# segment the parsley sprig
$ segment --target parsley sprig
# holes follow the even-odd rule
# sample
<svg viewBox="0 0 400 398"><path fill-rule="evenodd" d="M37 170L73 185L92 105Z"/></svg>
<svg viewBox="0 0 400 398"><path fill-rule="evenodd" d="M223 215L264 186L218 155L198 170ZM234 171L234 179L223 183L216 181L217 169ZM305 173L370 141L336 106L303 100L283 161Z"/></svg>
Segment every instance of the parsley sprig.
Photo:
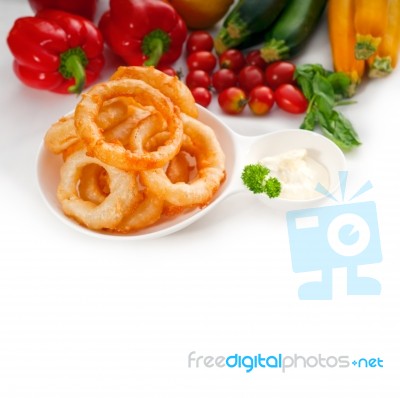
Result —
<svg viewBox="0 0 400 398"><path fill-rule="evenodd" d="M281 192L281 183L277 178L269 176L270 170L266 167L260 164L249 164L244 167L241 177L244 184L249 190L255 194L266 194L269 198L274 198L279 196Z"/></svg>

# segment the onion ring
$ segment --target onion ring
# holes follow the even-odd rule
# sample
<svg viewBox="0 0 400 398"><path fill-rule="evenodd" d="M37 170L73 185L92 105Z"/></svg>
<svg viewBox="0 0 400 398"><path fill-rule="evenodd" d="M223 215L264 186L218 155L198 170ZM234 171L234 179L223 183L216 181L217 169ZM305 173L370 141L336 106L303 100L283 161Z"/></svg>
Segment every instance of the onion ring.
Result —
<svg viewBox="0 0 400 398"><path fill-rule="evenodd" d="M159 112L155 112L148 115L138 122L131 134L128 145L129 149L139 154L142 154L148 152L152 152L156 150L167 142L170 136L169 132L165 131L166 127L166 123ZM154 144L150 145L148 144L151 139ZM162 139L159 139L161 135Z"/></svg>
<svg viewBox="0 0 400 398"><path fill-rule="evenodd" d="M62 153L63 159L64 161L72 154L76 152L81 150L86 149L86 148L82 140L78 140L78 141L72 144L65 149Z"/></svg>
<svg viewBox="0 0 400 398"><path fill-rule="evenodd" d="M136 208L124 218L121 223L114 229L119 232L125 233L142 229L154 224L159 220L162 214L164 202L158 195L146 190L143 194L142 200Z"/></svg>
<svg viewBox="0 0 400 398"><path fill-rule="evenodd" d="M129 117L136 113L138 109L142 108L133 98L129 97L125 97L121 96L121 97L112 98L104 103L100 111L96 121L100 128L105 129L111 129L118 125Z"/></svg>
<svg viewBox="0 0 400 398"><path fill-rule="evenodd" d="M70 146L77 143L80 139L75 128L74 115L73 113L62 117L49 128L45 135L44 140L45 145L48 150L55 154L60 154ZM140 115L138 108L138 104L131 97L118 97L105 102L100 111L97 120L99 127L105 130L115 128L128 117L136 113Z"/></svg>
<svg viewBox="0 0 400 398"><path fill-rule="evenodd" d="M141 66L120 66L115 73L111 76L110 80L123 79L136 79L141 80L159 90L168 97L179 107L181 111L193 117L198 118L198 110L193 96L187 86L175 76L170 76L151 66L147 67Z"/></svg>
<svg viewBox="0 0 400 398"><path fill-rule="evenodd" d="M173 183L181 182L188 183L190 179L191 166L190 166L187 155L184 151L181 151L170 161L166 170L166 174L170 181Z"/></svg>
<svg viewBox="0 0 400 398"><path fill-rule="evenodd" d="M107 142L118 142L124 146L127 146L129 143L130 137L132 133L136 127L142 120L150 115L152 111L141 107L137 107L131 115L117 125L104 131L104 137Z"/></svg>
<svg viewBox="0 0 400 398"><path fill-rule="evenodd" d="M166 175L173 184L180 182L183 183L189 183L190 179L190 175L193 168L190 164L188 158L187 152L181 151L170 161L166 170ZM188 207L173 205L165 200L163 211L163 215L170 216L175 216L182 213L183 211L188 210Z"/></svg>
<svg viewBox="0 0 400 398"><path fill-rule="evenodd" d="M225 156L213 130L198 120L184 114L181 115L184 125L184 132L191 140L193 144L190 148L186 148L182 143L182 148L196 158L197 170L198 174L196 178L188 183L184 183L180 182L176 183L171 182L162 168L141 171L140 175L144 183L151 191L156 192L166 201L176 206L203 206L207 205L225 177Z"/></svg>
<svg viewBox="0 0 400 398"><path fill-rule="evenodd" d="M179 110L173 103L158 90L152 87L145 82L133 79L120 79L98 84L85 94L77 106L75 112L75 128L88 147L88 153L106 163L122 170L128 171L158 168L163 166L179 152L183 131L182 123ZM170 137L165 144L153 152L138 153L125 148L121 143L107 142L102 131L96 123L96 119L103 102L117 96L132 96L143 105L150 105L160 112L166 121Z"/></svg>
<svg viewBox="0 0 400 398"><path fill-rule="evenodd" d="M189 163L187 153L182 151L184 149L193 148L190 138L184 134L182 143L181 150L168 164L166 168L166 174L172 183L181 182L189 182L191 170L193 168ZM168 137L168 132L162 132L149 136L148 132L155 128L155 123L160 123L160 120L154 120L154 118L148 118L143 125L147 125L143 132L138 129L137 134L132 134L131 139L131 144L134 148L136 144L141 151L143 144L146 150L153 150L164 143ZM182 213L188 207L172 205L171 203L165 201L162 210L162 214L168 216L175 216ZM142 133L146 133L145 137Z"/></svg>
<svg viewBox="0 0 400 398"><path fill-rule="evenodd" d="M107 185L102 184L103 176L105 169L98 165L93 163L86 166L81 170L79 185L79 197L84 200L92 202L98 205L104 201L109 193L109 189L107 193L105 187L109 188L109 181Z"/></svg>
<svg viewBox="0 0 400 398"><path fill-rule="evenodd" d="M127 213L132 210L140 198L136 180L136 175L132 173L124 172L86 155L84 149L74 153L67 158L66 162L62 165L60 173L61 177L57 192L57 196L65 213L75 219L82 224L93 230L108 229L116 227ZM109 180L110 194L99 204L87 201L79 197L77 186L83 168L90 164L96 164L104 168L108 172Z"/></svg>
<svg viewBox="0 0 400 398"><path fill-rule="evenodd" d="M70 146L78 142L80 139L76 132L74 124L74 116L75 115L72 114L62 117L50 127L45 136L44 141L46 148L50 151L55 154L59 154L61 153Z"/></svg>

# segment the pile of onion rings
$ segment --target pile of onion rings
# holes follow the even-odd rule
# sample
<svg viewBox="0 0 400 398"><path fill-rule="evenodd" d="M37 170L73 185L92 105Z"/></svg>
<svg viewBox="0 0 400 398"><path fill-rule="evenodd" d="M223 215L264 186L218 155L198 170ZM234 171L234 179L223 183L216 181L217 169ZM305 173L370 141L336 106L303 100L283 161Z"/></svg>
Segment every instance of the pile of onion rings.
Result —
<svg viewBox="0 0 400 398"><path fill-rule="evenodd" d="M134 67L120 67L108 81L96 85L83 94L73 113L61 118L50 127L44 138L46 148L53 153L63 157L57 196L64 213L89 229L111 231L118 233L134 232L193 209L206 206L211 201L225 179L225 156L213 130L198 119L198 110L190 91L178 78L169 76L152 67Z"/></svg>

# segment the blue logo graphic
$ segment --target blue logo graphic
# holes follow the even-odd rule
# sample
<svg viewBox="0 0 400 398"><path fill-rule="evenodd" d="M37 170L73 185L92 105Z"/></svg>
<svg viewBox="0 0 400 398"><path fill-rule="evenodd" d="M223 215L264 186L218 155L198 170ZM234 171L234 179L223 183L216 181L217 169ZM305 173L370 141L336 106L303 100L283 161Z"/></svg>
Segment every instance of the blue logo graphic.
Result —
<svg viewBox="0 0 400 398"><path fill-rule="evenodd" d="M301 272L322 271L321 281L307 283L299 287L299 299L312 300L332 299L332 272L334 268L347 267L347 295L379 295L381 291L381 285L376 279L357 276L357 270L359 265L378 263L382 261L382 257L376 207L374 202L358 202L323 207L291 211L287 213L287 222L293 271L297 273ZM347 172L339 172L343 201L346 187ZM371 183L367 182L350 200L354 199L371 188ZM319 185L316 189L328 197L337 201L325 188Z"/></svg>
<svg viewBox="0 0 400 398"><path fill-rule="evenodd" d="M289 369L312 369L317 367L326 369L341 368L349 368L351 364L356 368L384 368L383 359L379 357L368 357L356 358L351 362L350 356L346 355L326 355L319 353L315 355L306 356L295 353L291 355L286 355L280 352L273 355L267 355L260 353L253 355L240 355L237 353L228 356L222 355L215 356L213 355L197 355L196 351L191 351L188 356L188 368L198 368L202 367L209 368L222 368L227 367L231 369L235 368L239 368L245 369L246 373L250 373L255 369L279 369L284 373Z"/></svg>

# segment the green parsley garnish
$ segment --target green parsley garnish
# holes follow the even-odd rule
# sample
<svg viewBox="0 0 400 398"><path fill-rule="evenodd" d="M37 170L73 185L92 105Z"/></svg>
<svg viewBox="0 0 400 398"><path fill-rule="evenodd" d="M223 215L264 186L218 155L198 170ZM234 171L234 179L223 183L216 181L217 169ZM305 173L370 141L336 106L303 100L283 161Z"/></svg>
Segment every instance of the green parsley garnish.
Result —
<svg viewBox="0 0 400 398"><path fill-rule="evenodd" d="M274 198L279 196L281 192L281 183L277 178L273 177L268 177L270 170L266 167L260 164L249 164L244 167L241 177L244 184L249 190L255 194L266 194L269 198Z"/></svg>

